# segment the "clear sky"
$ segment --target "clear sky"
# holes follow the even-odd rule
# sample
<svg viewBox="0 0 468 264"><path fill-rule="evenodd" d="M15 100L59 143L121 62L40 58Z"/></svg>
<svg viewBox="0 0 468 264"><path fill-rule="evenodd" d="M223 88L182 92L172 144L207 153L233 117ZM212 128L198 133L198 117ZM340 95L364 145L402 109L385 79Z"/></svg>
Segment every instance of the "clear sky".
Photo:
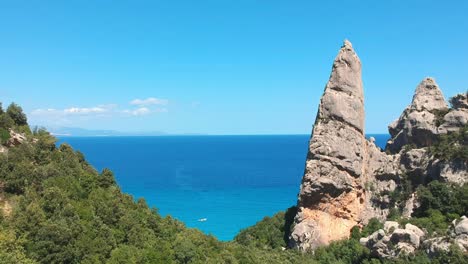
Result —
<svg viewBox="0 0 468 264"><path fill-rule="evenodd" d="M435 77L446 98L468 89L468 1L302 1L250 0L84 1L6 1L0 0L0 100L5 104L14 101L23 106L31 123L54 127L60 126L127 131L162 131L171 133L234 134L309 134L316 115L319 100L329 76L333 60L345 37L351 41L363 64L367 133L386 133L388 124L399 116L405 106L410 103L415 87L426 76Z"/></svg>

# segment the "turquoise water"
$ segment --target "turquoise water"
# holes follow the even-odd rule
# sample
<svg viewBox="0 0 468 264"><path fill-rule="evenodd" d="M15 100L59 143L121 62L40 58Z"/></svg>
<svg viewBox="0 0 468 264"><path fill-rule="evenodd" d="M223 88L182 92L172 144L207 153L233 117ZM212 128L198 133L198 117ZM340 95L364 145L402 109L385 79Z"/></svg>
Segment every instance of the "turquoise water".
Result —
<svg viewBox="0 0 468 264"><path fill-rule="evenodd" d="M117 180L123 191L131 194L136 198L143 197L150 206L157 208L162 215L170 215L182 221L189 227L195 227L222 240L230 240L242 229L254 224L265 216L270 216L295 204L304 167L309 135L276 135L274 136L168 136L146 137L60 137L59 143L66 142L85 154L88 161L99 170L110 168L115 174ZM388 135L373 135L380 146L384 146ZM207 221L198 221L205 217Z"/></svg>

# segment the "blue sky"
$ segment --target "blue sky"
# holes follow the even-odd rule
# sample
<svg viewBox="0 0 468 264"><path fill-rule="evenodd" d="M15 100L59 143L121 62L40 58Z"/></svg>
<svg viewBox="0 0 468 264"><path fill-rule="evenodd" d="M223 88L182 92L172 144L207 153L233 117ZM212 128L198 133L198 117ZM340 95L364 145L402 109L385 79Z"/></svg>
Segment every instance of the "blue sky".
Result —
<svg viewBox="0 0 468 264"><path fill-rule="evenodd" d="M127 131L162 131L170 133L233 134L308 134L315 117L320 97L329 76L333 60L345 37L351 41L362 61L366 111L366 132L371 133L387 132L387 124L397 118L410 101L416 85L426 76L435 77L446 98L468 89L468 20L466 16L468 1L255 1L251 0L155 1L82 1L0 1L0 100L5 104L14 101L23 106L33 124Z"/></svg>

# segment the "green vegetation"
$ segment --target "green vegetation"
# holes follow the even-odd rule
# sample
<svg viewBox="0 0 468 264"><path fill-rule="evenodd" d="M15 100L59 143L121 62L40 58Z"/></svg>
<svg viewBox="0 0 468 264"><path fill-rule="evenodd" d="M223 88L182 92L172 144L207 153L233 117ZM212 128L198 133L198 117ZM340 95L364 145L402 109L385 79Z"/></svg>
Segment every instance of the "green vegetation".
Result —
<svg viewBox="0 0 468 264"><path fill-rule="evenodd" d="M449 133L448 134L440 135L438 139L429 149L430 153L436 157L442 160L452 160L459 159L463 161L468 161L468 123L458 131Z"/></svg>
<svg viewBox="0 0 468 264"><path fill-rule="evenodd" d="M435 117L435 122L436 126L439 126L443 124L444 120L444 116L448 113L450 109L435 109L431 111L434 115Z"/></svg>
<svg viewBox="0 0 468 264"><path fill-rule="evenodd" d="M20 106L14 103L11 103L8 107L6 112L7 114L13 121L17 126L24 126L28 125L27 122L27 118L22 109Z"/></svg>
<svg viewBox="0 0 468 264"><path fill-rule="evenodd" d="M371 257L369 250L359 244L359 238L370 234L383 226L374 218L361 230L355 226L349 240L337 241L326 247L317 249L314 255L302 253L291 249L285 250L296 208L292 207L271 217L266 217L255 225L240 232L232 242L222 242L195 229L186 228L184 224L168 216L163 218L154 208L149 208L143 199L135 200L132 196L122 193L115 180L112 172L108 168L99 173L87 162L82 153L75 151L67 143L57 147L55 138L44 129L36 128L31 132L26 123L26 118L19 106L12 104L6 112L0 106L0 136L2 143L9 139L9 129L29 134L27 140L18 146L9 148L8 152L0 155L0 251L0 263L201 263L369 263L463 263L464 255L455 250L431 260L422 252L415 256L393 261L382 261ZM417 219L427 219L434 222L434 230L442 229L450 217L467 213L467 187L460 189L448 185L433 183L425 187L418 188L418 193L422 202ZM12 206L13 211L5 210L5 200Z"/></svg>
<svg viewBox="0 0 468 264"><path fill-rule="evenodd" d="M9 130L9 129L13 129L17 132L23 133L30 134L30 130L27 122L27 118L23 111L21 107L14 103L10 104L7 109L7 111L4 111L1 102L0 104L0 144L5 144L9 140L11 136Z"/></svg>
<svg viewBox="0 0 468 264"><path fill-rule="evenodd" d="M280 212L272 217L266 217L255 225L243 230L233 239L238 243L245 246L254 247L264 249L277 249L286 248L288 245L288 234L290 233L292 224L297 211L297 207L291 207L285 212Z"/></svg>
<svg viewBox="0 0 468 264"><path fill-rule="evenodd" d="M420 205L415 211L411 219L401 220L404 223L409 222L415 225L423 227L431 234L435 234L444 235L452 220L453 221L463 215L468 215L468 184L461 186L444 183L437 181L432 181L426 186L421 185L417 189L417 194Z"/></svg>
<svg viewBox="0 0 468 264"><path fill-rule="evenodd" d="M9 148L8 152L0 155L0 198L14 205L11 213L3 209L4 203L0 203L0 263L244 263L310 263L308 256L292 250L284 251L280 249L261 249L234 242L224 243L195 229L186 228L184 224L168 216L164 217L160 216L156 209L149 208L143 199L136 201L129 195L123 193L116 184L112 171L105 169L100 173L87 163L82 153L75 151L66 143L56 148L56 139L43 129L35 128L29 135L27 140L18 146ZM18 128L25 128L22 110L15 105L8 110L0 112L0 120L5 120L3 129L18 132Z"/></svg>

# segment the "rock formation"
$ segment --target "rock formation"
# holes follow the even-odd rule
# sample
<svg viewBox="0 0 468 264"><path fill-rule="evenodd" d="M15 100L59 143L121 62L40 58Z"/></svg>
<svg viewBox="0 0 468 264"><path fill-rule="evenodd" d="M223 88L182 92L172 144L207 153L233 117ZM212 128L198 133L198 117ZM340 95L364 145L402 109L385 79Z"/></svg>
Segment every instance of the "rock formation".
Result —
<svg viewBox="0 0 468 264"><path fill-rule="evenodd" d="M400 228L398 222L388 221L384 225L384 229L381 229L375 232L366 238L361 238L360 243L370 249L373 256L381 258L395 258L401 255L406 255L412 253L419 248L426 234L418 227L407 223L404 228Z"/></svg>
<svg viewBox="0 0 468 264"><path fill-rule="evenodd" d="M459 222L454 221L451 227L447 231L448 235L439 237L428 238L425 232L415 225L410 224L406 224L403 229L397 222L389 221L384 222L384 228L377 231L367 237L360 239L360 243L370 249L373 256L380 258L396 258L402 255L406 255L414 253L418 249L423 249L431 256L450 251L450 245L456 245L464 252L468 252L468 219L464 215Z"/></svg>
<svg viewBox="0 0 468 264"><path fill-rule="evenodd" d="M292 246L305 250L313 249L318 246L327 244L331 241L347 237L351 228L359 222L364 204L363 189L362 185L358 180L363 174L365 140L364 133L364 109L363 90L361 78L361 63L350 42L345 41L334 62L331 75L320 104L310 144L305 170L298 201L298 213L295 220L296 224L292 233Z"/></svg>
<svg viewBox="0 0 468 264"><path fill-rule="evenodd" d="M332 241L349 237L351 227L365 225L372 217L385 221L392 205L389 194L397 189L408 177L412 184L419 184L435 179L463 184L468 181L468 165L466 160L439 160L433 155L428 147L438 140L440 135L457 131L468 123L468 105L466 93L455 96L451 101L452 108L449 108L440 89L433 78L426 78L418 85L411 104L406 108L398 119L389 126L391 137L387 144L386 153L376 146L373 139L366 140L364 134L364 102L361 75L361 63L350 42L345 41L334 61L330 77L321 100L309 144L309 149L297 204L298 210L290 237L290 246L304 251L312 251L319 246L328 244ZM406 203L404 213L405 217L409 217L418 203L414 193ZM418 248L406 241L403 250Z"/></svg>
<svg viewBox="0 0 468 264"><path fill-rule="evenodd" d="M10 137L7 141L5 145L8 147L13 147L21 144L26 140L26 136L24 134L18 133L17 133L11 129L9 130L10 136Z"/></svg>

